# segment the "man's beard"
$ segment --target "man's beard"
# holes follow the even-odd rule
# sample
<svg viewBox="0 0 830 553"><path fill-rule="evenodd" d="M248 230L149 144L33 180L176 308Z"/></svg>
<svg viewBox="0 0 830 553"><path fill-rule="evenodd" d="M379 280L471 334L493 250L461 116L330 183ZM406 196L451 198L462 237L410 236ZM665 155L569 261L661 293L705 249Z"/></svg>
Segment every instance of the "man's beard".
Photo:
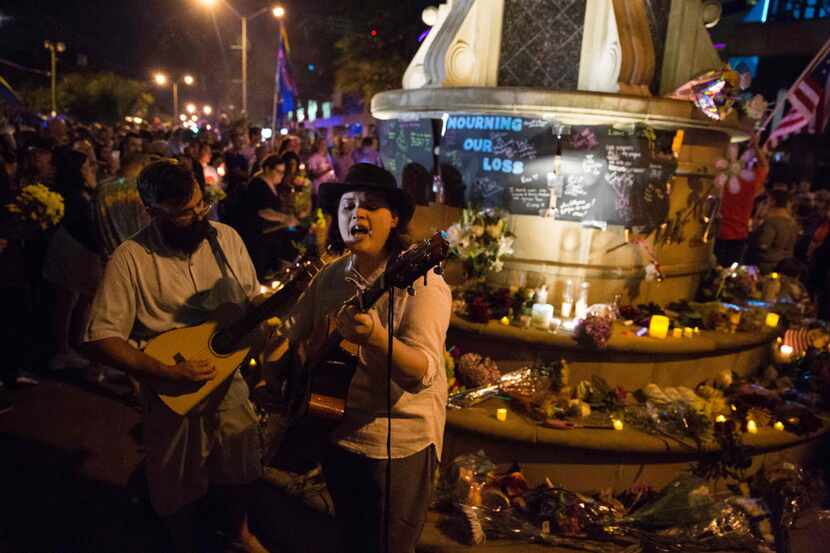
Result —
<svg viewBox="0 0 830 553"><path fill-rule="evenodd" d="M188 254L194 253L209 235L212 229L209 221L207 218L197 221L186 227L180 227L167 223L162 224L160 228L163 239L168 246L178 251Z"/></svg>

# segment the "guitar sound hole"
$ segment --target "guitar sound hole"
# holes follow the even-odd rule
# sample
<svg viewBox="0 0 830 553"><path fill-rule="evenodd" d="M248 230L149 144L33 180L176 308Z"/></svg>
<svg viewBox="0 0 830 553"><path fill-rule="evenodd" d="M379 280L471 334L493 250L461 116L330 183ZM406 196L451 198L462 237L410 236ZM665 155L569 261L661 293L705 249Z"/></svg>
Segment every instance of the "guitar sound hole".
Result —
<svg viewBox="0 0 830 553"><path fill-rule="evenodd" d="M212 350L218 355L228 355L232 353L236 350L236 341L232 335L225 330L221 330L212 336L210 345Z"/></svg>

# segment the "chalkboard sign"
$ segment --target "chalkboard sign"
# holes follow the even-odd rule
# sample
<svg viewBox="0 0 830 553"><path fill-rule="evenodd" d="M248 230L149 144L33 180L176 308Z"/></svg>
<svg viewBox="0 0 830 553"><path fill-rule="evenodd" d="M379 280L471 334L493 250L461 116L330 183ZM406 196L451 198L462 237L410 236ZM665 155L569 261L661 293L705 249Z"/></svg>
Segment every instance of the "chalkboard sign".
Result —
<svg viewBox="0 0 830 553"><path fill-rule="evenodd" d="M432 121L428 119L419 119L415 120L379 120L378 127L380 146L380 155L385 168L395 175L397 182L401 182L404 168L410 163L418 163L429 173L433 173L433 142Z"/></svg>
<svg viewBox="0 0 830 553"><path fill-rule="evenodd" d="M495 116L452 115L445 118L441 146L441 162L450 164L461 173L466 186L468 203L484 207L501 207L518 214L550 216L560 219L598 225L655 226L667 219L669 203L668 184L676 169L676 162L671 152L671 143L674 133L642 128L617 129L612 126L562 126L548 120Z"/></svg>

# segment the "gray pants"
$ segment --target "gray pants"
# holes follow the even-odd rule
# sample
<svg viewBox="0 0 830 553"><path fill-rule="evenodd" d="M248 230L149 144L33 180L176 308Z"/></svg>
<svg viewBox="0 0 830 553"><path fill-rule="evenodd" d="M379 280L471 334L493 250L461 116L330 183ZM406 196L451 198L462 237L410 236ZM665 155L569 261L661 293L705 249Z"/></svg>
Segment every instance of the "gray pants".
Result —
<svg viewBox="0 0 830 553"><path fill-rule="evenodd" d="M385 523L386 460L373 459L349 452L337 446L331 446L323 466L327 485L333 499L338 523L341 532L342 550L347 553L385 553L384 533ZM435 449L432 445L417 453L401 459L392 459L389 553L414 553L416 544L422 531L431 497L433 476L437 463Z"/></svg>

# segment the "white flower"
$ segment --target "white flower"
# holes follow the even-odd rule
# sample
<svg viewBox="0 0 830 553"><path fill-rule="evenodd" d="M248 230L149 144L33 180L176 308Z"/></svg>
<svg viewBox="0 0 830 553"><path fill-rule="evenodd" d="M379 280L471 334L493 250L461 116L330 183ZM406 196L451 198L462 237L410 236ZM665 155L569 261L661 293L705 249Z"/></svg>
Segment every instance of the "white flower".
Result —
<svg viewBox="0 0 830 553"><path fill-rule="evenodd" d="M457 223L450 226L447 230L447 238L449 243L451 247L456 247L462 239L464 235L464 232L461 227L458 223Z"/></svg>
<svg viewBox="0 0 830 553"><path fill-rule="evenodd" d="M500 261L496 261L491 265L491 270L494 272L498 272L502 271L503 267L503 263Z"/></svg>
<svg viewBox="0 0 830 553"><path fill-rule="evenodd" d="M499 240L499 244L497 253L497 257L501 257L503 255L511 255L514 253L513 246L513 237L503 237Z"/></svg>

